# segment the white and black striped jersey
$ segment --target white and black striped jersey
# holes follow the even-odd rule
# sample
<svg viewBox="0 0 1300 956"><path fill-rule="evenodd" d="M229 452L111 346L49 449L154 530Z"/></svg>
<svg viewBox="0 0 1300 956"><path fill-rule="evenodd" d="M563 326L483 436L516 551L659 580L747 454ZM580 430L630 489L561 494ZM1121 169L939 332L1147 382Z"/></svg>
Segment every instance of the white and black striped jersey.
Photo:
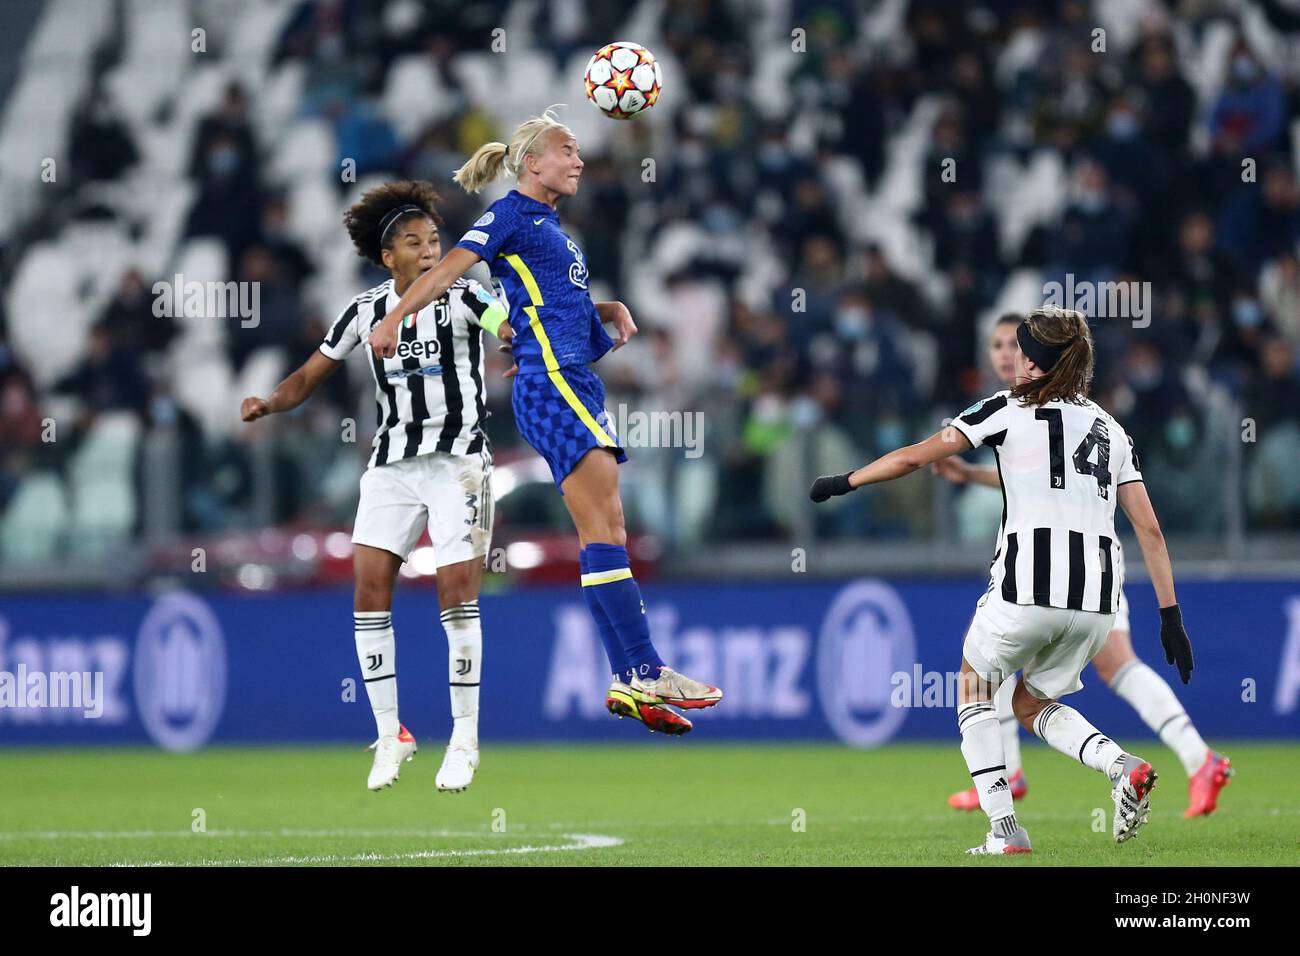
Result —
<svg viewBox="0 0 1300 956"><path fill-rule="evenodd" d="M458 278L445 295L401 323L395 357L381 360L375 357L368 342L370 332L399 301L392 279L356 296L333 323L319 349L326 357L341 361L359 344L364 346L375 385L378 423L368 468L437 451L461 455L481 453L486 444L485 423L484 356L479 318L491 307L500 308L493 296L472 278Z"/></svg>
<svg viewBox="0 0 1300 956"><path fill-rule="evenodd" d="M1023 405L1003 390L967 409L951 423L976 447L982 444L993 447L1003 494L1002 522L991 572L990 591L1013 603L1112 613L1118 608L1124 573L1122 549L1113 525L1118 485L1142 480L1131 439L1114 418L1090 399L1079 403L1052 401L1039 406Z"/></svg>

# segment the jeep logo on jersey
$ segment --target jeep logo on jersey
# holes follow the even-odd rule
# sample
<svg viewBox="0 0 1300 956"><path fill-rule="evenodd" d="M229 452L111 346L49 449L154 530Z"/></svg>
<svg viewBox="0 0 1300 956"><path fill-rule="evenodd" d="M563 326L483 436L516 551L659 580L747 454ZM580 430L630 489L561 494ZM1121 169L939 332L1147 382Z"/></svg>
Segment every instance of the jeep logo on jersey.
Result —
<svg viewBox="0 0 1300 956"><path fill-rule="evenodd" d="M224 710L227 666L225 643L219 622L205 601L188 593L174 593L159 599L145 616L137 638L133 675L134 688L141 721L155 742L169 751L190 751L202 746L211 736Z"/></svg>
<svg viewBox="0 0 1300 956"><path fill-rule="evenodd" d="M440 357L440 344L437 339L417 340L411 341L403 341L399 342L396 349L395 358L401 360L412 358L423 360L431 359L436 360Z"/></svg>
<svg viewBox="0 0 1300 956"><path fill-rule="evenodd" d="M851 584L838 594L824 617L817 646L817 672L818 694L827 723L844 742L857 747L877 746L889 740L905 720L907 709L891 706L891 674L910 668L916 659L915 639L908 609L893 588L882 581L867 580Z"/></svg>

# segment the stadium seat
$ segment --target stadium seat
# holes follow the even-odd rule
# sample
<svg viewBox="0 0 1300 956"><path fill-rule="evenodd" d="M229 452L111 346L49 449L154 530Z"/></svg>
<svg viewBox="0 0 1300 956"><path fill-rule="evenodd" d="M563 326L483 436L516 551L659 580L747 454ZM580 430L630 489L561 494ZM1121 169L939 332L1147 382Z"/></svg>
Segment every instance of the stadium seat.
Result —
<svg viewBox="0 0 1300 956"><path fill-rule="evenodd" d="M292 236L310 247L312 252L337 244L338 239L335 234L340 228L343 210L338 193L334 186L337 177L332 173L317 172L298 176L289 183L288 206L288 229Z"/></svg>
<svg viewBox="0 0 1300 956"><path fill-rule="evenodd" d="M139 447L141 428L140 420L131 412L117 412L99 415L68 464L68 478L72 507L71 535L83 555L100 553L130 536L136 517L135 465Z"/></svg>
<svg viewBox="0 0 1300 956"><path fill-rule="evenodd" d="M274 176L286 181L302 176L323 174L334 175L338 172L334 165L337 154L337 147L333 130L327 121L320 119L299 119L293 122L276 137L274 152L269 164Z"/></svg>
<svg viewBox="0 0 1300 956"><path fill-rule="evenodd" d="M268 395L284 376L287 364L290 360L284 349L277 347L263 347L252 352L243 364L238 374L234 377L231 387L232 398L250 395Z"/></svg>
<svg viewBox="0 0 1300 956"><path fill-rule="evenodd" d="M198 421L208 437L215 439L229 435L238 423L237 406L231 384L232 372L223 353L189 347L184 340L175 344L172 354L176 356L173 377L174 390L178 403Z"/></svg>
<svg viewBox="0 0 1300 956"><path fill-rule="evenodd" d="M260 142L270 143L278 141L280 131L292 121L298 109L306 76L306 68L303 63L295 61L284 64L267 76L265 83L249 101L250 114Z"/></svg>
<svg viewBox="0 0 1300 956"><path fill-rule="evenodd" d="M961 544L971 546L982 546L997 538L1000 529L1002 509L1002 497L998 490L971 485L955 493L954 510L957 537Z"/></svg>
<svg viewBox="0 0 1300 956"><path fill-rule="evenodd" d="M0 520L0 557L6 563L22 564L54 560L58 556L68 525L68 503L63 484L57 475L49 472L40 472L24 477Z"/></svg>
<svg viewBox="0 0 1300 956"><path fill-rule="evenodd" d="M31 313L33 303L40 303L40 313L48 320L14 322L10 329L11 345L22 363L27 367L38 385L47 386L77 363L85 349L85 323L80 313L75 289L69 279L69 260L64 242L44 241L31 245L20 261L6 296L6 310L10 316L23 317Z"/></svg>
<svg viewBox="0 0 1300 956"><path fill-rule="evenodd" d="M219 239L197 238L186 242L176 259L174 273L180 273L186 286L192 282L226 281L229 277L228 253ZM172 294L176 320L189 344L215 348L225 341L228 331L226 326L230 320L203 315L193 316L184 314L184 289L173 289ZM174 284L174 274L170 273L164 277L169 284Z"/></svg>
<svg viewBox="0 0 1300 956"><path fill-rule="evenodd" d="M382 113L394 126L403 140L411 140L426 124L443 119L451 113L455 102L430 57L424 54L410 54L397 59L390 68L381 100Z"/></svg>

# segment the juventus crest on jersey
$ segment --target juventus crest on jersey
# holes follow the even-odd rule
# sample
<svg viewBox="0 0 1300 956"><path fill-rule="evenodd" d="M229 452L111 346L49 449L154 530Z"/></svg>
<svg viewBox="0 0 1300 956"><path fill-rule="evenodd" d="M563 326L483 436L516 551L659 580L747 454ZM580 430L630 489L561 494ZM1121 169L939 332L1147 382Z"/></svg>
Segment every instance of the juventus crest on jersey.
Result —
<svg viewBox="0 0 1300 956"><path fill-rule="evenodd" d="M478 320L495 300L477 281L459 277L445 295L401 323L395 357L376 359L368 340L370 332L399 301L392 279L355 297L334 322L319 350L329 358L341 361L358 345L364 345L375 384L378 423L368 468L437 451L460 455L477 454L485 448L484 356Z"/></svg>
<svg viewBox="0 0 1300 956"><path fill-rule="evenodd" d="M1009 602L1108 613L1117 610L1123 581L1123 554L1113 525L1118 486L1142 479L1131 441L1119 423L1095 402L1050 401L1040 406L1023 405L1004 390L967 409L951 423L976 447L987 445L994 449L1005 505L989 587Z"/></svg>

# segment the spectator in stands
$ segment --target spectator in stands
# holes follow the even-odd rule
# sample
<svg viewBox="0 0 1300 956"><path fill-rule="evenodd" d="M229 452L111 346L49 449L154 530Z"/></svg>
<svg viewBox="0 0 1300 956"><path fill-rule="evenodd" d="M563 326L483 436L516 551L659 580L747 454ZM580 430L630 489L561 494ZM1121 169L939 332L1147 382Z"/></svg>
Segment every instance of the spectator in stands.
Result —
<svg viewBox="0 0 1300 956"><path fill-rule="evenodd" d="M399 144L396 132L386 118L369 102L363 99L350 99L340 98L327 105L326 112L334 124L337 151L333 168L341 170L344 160L354 161L356 176L391 172L397 168L399 161ZM337 184L341 190L347 186L340 177Z"/></svg>
<svg viewBox="0 0 1300 956"><path fill-rule="evenodd" d="M242 283L256 283L258 290L258 313L256 325L244 327L242 323L232 321L227 338L227 349L234 371L240 369L251 354L263 348L279 348L287 350L301 342L303 322L299 289L291 274L265 245L258 244L249 248L242 257L237 278Z"/></svg>
<svg viewBox="0 0 1300 956"><path fill-rule="evenodd" d="M935 261L941 268L952 269L961 266L969 268L973 274L981 279L986 276L995 280L1000 278L1001 268L998 234L995 221L983 205L979 193L967 188L963 180L959 180L946 196L943 215L935 225Z"/></svg>
<svg viewBox="0 0 1300 956"><path fill-rule="evenodd" d="M161 351L167 347L178 332L176 320L168 315L154 316L152 292L137 268L130 268L123 273L116 289L99 320L99 324L107 333L112 349L135 349L145 353Z"/></svg>
<svg viewBox="0 0 1300 956"><path fill-rule="evenodd" d="M1239 39L1229 53L1227 83L1220 93L1209 118L1209 131L1216 144L1241 155L1255 155L1266 154L1280 145L1286 118L1285 93L1279 80L1267 72L1244 39Z"/></svg>
<svg viewBox="0 0 1300 956"><path fill-rule="evenodd" d="M1125 358L1123 377L1133 396L1133 408L1139 412L1126 426L1141 454L1144 446L1155 440L1163 425L1173 414L1175 409L1187 406L1192 402L1175 369L1168 365L1162 352L1151 342L1139 340L1134 342Z"/></svg>
<svg viewBox="0 0 1300 956"><path fill-rule="evenodd" d="M1243 272L1254 276L1261 264L1292 248L1300 239L1300 193L1293 170L1280 160L1261 165L1259 183L1242 183L1218 220L1217 236L1219 244Z"/></svg>
<svg viewBox="0 0 1300 956"><path fill-rule="evenodd" d="M1082 158L1074 170L1071 200L1055 233L1049 241L1049 269L1055 276L1073 272L1077 280L1100 281L1127 263L1132 217L1116 203L1106 171L1094 158Z"/></svg>
<svg viewBox="0 0 1300 956"><path fill-rule="evenodd" d="M74 396L80 400L84 422L94 417L97 412L109 410L129 410L144 415L151 392L151 388L142 366L139 353L131 347L114 347L107 329L98 323L90 329L87 355L74 369L55 384L53 390Z"/></svg>
<svg viewBox="0 0 1300 956"><path fill-rule="evenodd" d="M1300 468L1295 467L1300 459L1300 425L1297 421L1296 409L1300 407L1300 378L1297 374L1297 363L1300 353L1280 337L1269 337L1261 345L1261 372L1247 385L1241 413L1255 425L1255 443L1248 445L1247 498L1250 511L1261 524L1274 527L1295 526L1300 520Z"/></svg>
<svg viewBox="0 0 1300 956"><path fill-rule="evenodd" d="M53 457L54 443L43 443L43 422L37 389L28 372L19 365L1 330L0 332L0 514L25 474L34 466Z"/></svg>
<svg viewBox="0 0 1300 956"><path fill-rule="evenodd" d="M315 273L315 267L303 248L290 234L288 228L288 207L284 194L277 194L268 199L263 206L260 227L260 245L270 253L285 276L295 285L300 285Z"/></svg>
<svg viewBox="0 0 1300 956"><path fill-rule="evenodd" d="M191 177L205 183L211 172L209 166L211 153L218 141L234 158L223 158L220 162L231 164L234 176L256 180L258 176L258 154L255 138L249 117L247 97L241 85L233 82L226 86L218 110L200 120L194 140L189 165Z"/></svg>
<svg viewBox="0 0 1300 956"><path fill-rule="evenodd" d="M207 236L217 237L224 242L230 262L237 262L245 249L256 240L259 232L262 197L255 162L242 152L239 137L226 130L219 130L212 135L202 156L199 175L199 197L190 210L185 230L186 237ZM215 281L221 277L201 277L206 281Z"/></svg>
<svg viewBox="0 0 1300 956"><path fill-rule="evenodd" d="M1144 38L1138 47L1139 77L1133 88L1134 92L1143 101L1142 122L1143 138L1156 150L1175 161L1186 149L1196 104L1194 90L1178 71L1172 39L1166 34L1153 34Z"/></svg>
<svg viewBox="0 0 1300 956"><path fill-rule="evenodd" d="M108 92L101 89L74 115L69 136L69 154L74 182L79 183L116 180L139 160L139 153L128 126L122 117L116 103Z"/></svg>

